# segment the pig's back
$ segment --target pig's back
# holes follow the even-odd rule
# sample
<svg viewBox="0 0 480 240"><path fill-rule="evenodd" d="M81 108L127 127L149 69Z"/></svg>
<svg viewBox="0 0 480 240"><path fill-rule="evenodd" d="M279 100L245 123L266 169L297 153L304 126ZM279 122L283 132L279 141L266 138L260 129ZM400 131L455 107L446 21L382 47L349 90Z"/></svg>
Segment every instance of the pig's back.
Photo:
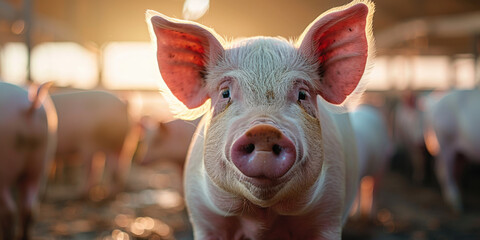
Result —
<svg viewBox="0 0 480 240"><path fill-rule="evenodd" d="M97 146L101 145L107 148L122 148L123 140L129 129L129 122L127 108L126 104L114 95L107 92L99 91L86 91L84 92L77 92L53 95L52 98L58 114L59 151L80 145L82 142L91 141Z"/></svg>
<svg viewBox="0 0 480 240"><path fill-rule="evenodd" d="M30 102L28 98L28 94L26 90L13 84L5 83L0 82L0 108L1 112L0 117L0 123L4 123L8 119L14 116L19 116L20 111L26 111L30 105Z"/></svg>
<svg viewBox="0 0 480 240"><path fill-rule="evenodd" d="M455 144L458 149L472 159L480 160L480 151L477 146L480 146L480 128L478 128L478 123L480 123L480 91L476 90L456 90L445 96L435 105L433 110L434 126L440 141L445 145L450 140L449 144Z"/></svg>

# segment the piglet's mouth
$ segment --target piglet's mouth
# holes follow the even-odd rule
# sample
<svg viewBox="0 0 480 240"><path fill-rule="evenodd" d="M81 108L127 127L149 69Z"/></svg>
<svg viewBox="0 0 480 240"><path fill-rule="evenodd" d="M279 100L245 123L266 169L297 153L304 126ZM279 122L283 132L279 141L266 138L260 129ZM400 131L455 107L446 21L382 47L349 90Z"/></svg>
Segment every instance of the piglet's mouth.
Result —
<svg viewBox="0 0 480 240"><path fill-rule="evenodd" d="M285 178L279 179L272 179L264 176L260 176L258 177L253 178L251 177L243 177L242 180L253 186L257 188L263 189L274 188L284 184L287 180Z"/></svg>
<svg viewBox="0 0 480 240"><path fill-rule="evenodd" d="M288 180L274 180L267 178L259 177L255 178L243 177L241 181L243 184L254 197L261 201L268 201L273 199L285 186L288 182Z"/></svg>

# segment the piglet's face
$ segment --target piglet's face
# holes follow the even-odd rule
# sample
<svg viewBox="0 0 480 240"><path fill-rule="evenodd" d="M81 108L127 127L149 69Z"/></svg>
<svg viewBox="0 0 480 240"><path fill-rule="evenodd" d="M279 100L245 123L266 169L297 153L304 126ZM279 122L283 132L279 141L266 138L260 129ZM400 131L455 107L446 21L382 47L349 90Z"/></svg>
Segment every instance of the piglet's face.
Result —
<svg viewBox="0 0 480 240"><path fill-rule="evenodd" d="M199 109L207 109L208 118L205 135L204 167L209 177L219 187L235 196L243 197L260 206L267 207L296 196L308 195L309 188L317 182L323 165L322 131L317 96L321 96L328 104L340 105L355 92L364 72L369 53L369 31L372 7L369 2L353 4L325 13L315 20L305 31L296 45L282 39L261 37L247 39L227 44L211 30L196 23L172 19L156 13L150 18L157 45L157 59L165 86L164 94L173 104L186 106L186 112L192 113Z"/></svg>
<svg viewBox="0 0 480 240"><path fill-rule="evenodd" d="M235 43L225 50L224 57L209 71L207 82L212 84L210 94L212 101L211 121L206 133L205 154L205 163L206 171L215 183L228 191L244 196L258 205L268 206L292 192L294 188L311 186L321 170L322 149L309 146L321 142L321 132L318 114L314 81L318 79L315 68L287 41L270 38L254 38ZM318 159L311 162L307 159Z"/></svg>

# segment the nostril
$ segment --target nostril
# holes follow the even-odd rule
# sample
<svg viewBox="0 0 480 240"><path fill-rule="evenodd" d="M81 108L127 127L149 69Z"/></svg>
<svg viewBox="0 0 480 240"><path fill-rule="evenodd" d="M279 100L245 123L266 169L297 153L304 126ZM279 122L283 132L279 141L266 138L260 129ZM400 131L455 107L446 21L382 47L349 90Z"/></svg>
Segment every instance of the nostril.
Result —
<svg viewBox="0 0 480 240"><path fill-rule="evenodd" d="M251 143L249 144L248 144L243 147L243 151L248 154L252 153L255 149L255 145Z"/></svg>
<svg viewBox="0 0 480 240"><path fill-rule="evenodd" d="M277 128L266 124L261 124L252 127L232 143L230 150L230 154L231 160L238 170L247 177L256 178L261 178L278 179L286 174L296 161L296 148L292 141Z"/></svg>
<svg viewBox="0 0 480 240"><path fill-rule="evenodd" d="M281 153L282 149L278 144L274 144L272 148L272 150L275 155L279 155Z"/></svg>

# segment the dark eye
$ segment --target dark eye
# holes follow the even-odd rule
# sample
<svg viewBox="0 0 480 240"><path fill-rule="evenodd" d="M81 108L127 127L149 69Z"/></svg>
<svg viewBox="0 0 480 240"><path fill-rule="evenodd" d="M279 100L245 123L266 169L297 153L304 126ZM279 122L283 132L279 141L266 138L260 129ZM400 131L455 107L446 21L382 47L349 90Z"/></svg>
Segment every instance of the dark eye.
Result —
<svg viewBox="0 0 480 240"><path fill-rule="evenodd" d="M298 101L302 100L306 100L307 96L307 93L306 92L301 90L300 92L299 90L298 97Z"/></svg>
<svg viewBox="0 0 480 240"><path fill-rule="evenodd" d="M229 89L225 89L224 91L223 89L222 96L224 98L230 98L230 93Z"/></svg>

